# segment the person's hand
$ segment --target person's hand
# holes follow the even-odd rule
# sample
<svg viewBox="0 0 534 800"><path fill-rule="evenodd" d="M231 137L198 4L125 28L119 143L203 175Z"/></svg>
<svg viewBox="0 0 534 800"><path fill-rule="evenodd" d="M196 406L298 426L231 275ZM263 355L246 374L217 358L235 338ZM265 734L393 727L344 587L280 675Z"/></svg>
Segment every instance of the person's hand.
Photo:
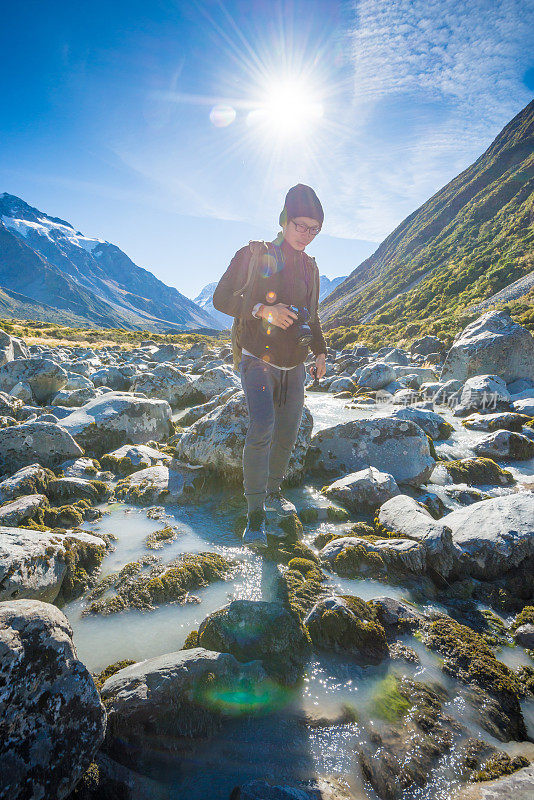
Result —
<svg viewBox="0 0 534 800"><path fill-rule="evenodd" d="M278 327L284 329L289 328L298 317L294 312L290 311L287 304L280 303L273 305L263 305L260 311L261 317L266 320L269 324L273 324Z"/></svg>
<svg viewBox="0 0 534 800"><path fill-rule="evenodd" d="M316 379L318 380L324 377L326 373L326 354L322 353L316 356L315 363L310 366L310 374L315 378L314 370L316 370Z"/></svg>

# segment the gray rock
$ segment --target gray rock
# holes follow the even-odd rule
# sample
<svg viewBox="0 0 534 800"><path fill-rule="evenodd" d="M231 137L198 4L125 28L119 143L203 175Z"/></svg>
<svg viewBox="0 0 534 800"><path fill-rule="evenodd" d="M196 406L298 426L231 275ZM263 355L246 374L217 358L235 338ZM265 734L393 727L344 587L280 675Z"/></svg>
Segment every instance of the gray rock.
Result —
<svg viewBox="0 0 534 800"><path fill-rule="evenodd" d="M170 432L170 423L172 412L170 406L166 401L139 397L126 393L110 392L91 401L62 419L61 426L67 431L90 453L99 456L113 448L126 444L141 444L153 440L157 441L168 436Z"/></svg>
<svg viewBox="0 0 534 800"><path fill-rule="evenodd" d="M455 410L455 415L462 415L468 412L479 410L488 411L507 410L511 408L511 397L502 378L496 375L480 375L467 379L460 394L459 403Z"/></svg>
<svg viewBox="0 0 534 800"><path fill-rule="evenodd" d="M532 650L534 649L534 624L525 624L520 626L515 630L514 637L517 644L527 649Z"/></svg>
<svg viewBox="0 0 534 800"><path fill-rule="evenodd" d="M420 427L413 422L389 416L378 416L359 419L322 430L312 437L308 457L309 465L312 470L342 474L359 471L371 465L381 471L391 474L398 483L407 483L419 485L427 481L433 469L435 462L430 455L427 437Z"/></svg>
<svg viewBox="0 0 534 800"><path fill-rule="evenodd" d="M406 536L422 544L425 550L426 564L442 576L447 576L452 570L455 563L451 531L445 522L446 516L437 522L425 508L413 498L406 495L399 495L389 500L380 507L378 515L379 530L384 529L390 533Z"/></svg>
<svg viewBox="0 0 534 800"><path fill-rule="evenodd" d="M36 599L52 603L61 592L63 582L67 576L72 576L72 571L78 564L88 572L100 565L106 547L104 541L96 536L80 532L64 534L36 531L20 528L0 527L0 600L23 599Z"/></svg>
<svg viewBox="0 0 534 800"><path fill-rule="evenodd" d="M25 403L28 402L32 402L34 398L30 384L24 381L19 381L10 391L10 395L15 398Z"/></svg>
<svg viewBox="0 0 534 800"><path fill-rule="evenodd" d="M197 647L151 658L122 669L106 680L101 691L102 698L106 703L111 741L113 736L142 744L145 732L153 742L157 736L162 746L171 746L172 739L205 735L213 732L224 716L224 697L228 698L228 713L232 714L231 696L238 690L256 692L268 677L258 660L243 665L230 654L211 651Z"/></svg>
<svg viewBox="0 0 534 800"><path fill-rule="evenodd" d="M512 321L508 313L501 311L489 311L464 329L455 339L447 355L441 374L441 379L455 378L463 380L475 375L496 374L508 383L521 378L534 379L534 339L527 329Z"/></svg>
<svg viewBox="0 0 534 800"><path fill-rule="evenodd" d="M91 675L77 657L72 638L72 630L66 616L54 606L34 600L18 600L0 603L0 716L2 720L2 735L0 739L0 758L2 765L2 796L11 800L26 800L30 798L51 798L62 800L68 796L89 765L104 736L106 721L106 713Z"/></svg>
<svg viewBox="0 0 534 800"><path fill-rule="evenodd" d="M131 379L124 374L121 369L113 366L109 366L96 371L91 374L91 381L95 387L105 386L115 391L129 391L131 384Z"/></svg>
<svg viewBox="0 0 534 800"><path fill-rule="evenodd" d="M505 572L512 570L528 557L534 555L534 494L530 492L519 492L510 495L495 497L452 512L442 518L441 522L450 528L456 552L457 568L459 572L478 578L489 580L500 577Z"/></svg>
<svg viewBox="0 0 534 800"><path fill-rule="evenodd" d="M359 386L364 386L370 389L380 389L384 387L395 379L396 375L394 368L389 364L378 362L364 366L360 373L357 381Z"/></svg>
<svg viewBox="0 0 534 800"><path fill-rule="evenodd" d="M22 339L11 336L4 331L0 329L0 365L2 365L17 358L25 358L29 357L29 351Z"/></svg>
<svg viewBox="0 0 534 800"><path fill-rule="evenodd" d="M304 666L310 655L310 648L305 631L293 615L280 602L273 602L246 600L236 600L207 616L198 627L199 645L209 650L231 653L239 662L249 662L257 659L261 661L266 672L278 680L287 683L293 683L300 678L304 670Z"/></svg>
<svg viewBox="0 0 534 800"><path fill-rule="evenodd" d="M159 503L165 503L169 504L179 502L183 500L188 491L192 491L195 472L184 468L172 469L165 465L155 465L135 472L120 481L115 490L116 497L124 501L137 504L148 505Z"/></svg>
<svg viewBox="0 0 534 800"><path fill-rule="evenodd" d="M23 496L9 502L0 507L0 526L16 527L27 520L34 519L37 515L40 509L50 505L46 496L41 494L32 494Z"/></svg>
<svg viewBox="0 0 534 800"><path fill-rule="evenodd" d="M356 512L363 510L376 509L392 497L400 493L397 483L391 474L380 471L373 467L352 473L336 481L323 490L326 496L335 498L351 511Z"/></svg>
<svg viewBox="0 0 534 800"><path fill-rule="evenodd" d="M427 355L431 353L440 353L444 352L446 347L444 342L435 336L430 335L426 335L413 342L410 349L411 353L417 353L423 355Z"/></svg>
<svg viewBox="0 0 534 800"><path fill-rule="evenodd" d="M454 800L532 800L534 781L534 765L531 765L511 774L494 781L479 783L474 786L470 785L459 790L454 796Z"/></svg>
<svg viewBox="0 0 534 800"><path fill-rule="evenodd" d="M418 425L429 436L434 440L438 440L443 438L447 438L450 432L449 424L437 413L431 410L415 406L399 409L392 412L391 416L395 418L409 420Z"/></svg>
<svg viewBox="0 0 534 800"><path fill-rule="evenodd" d="M198 396L194 383L190 377L174 366L167 364L160 364L151 372L146 372L136 376L132 386L133 391L144 393L147 397L158 398L166 401L174 408L188 404Z"/></svg>
<svg viewBox="0 0 534 800"><path fill-rule="evenodd" d="M60 365L50 359L35 357L18 359L14 361L9 361L0 367L0 389L9 393L19 382L25 382L30 386L33 396L38 403L48 403L52 398L67 382L67 373Z"/></svg>
<svg viewBox="0 0 534 800"><path fill-rule="evenodd" d="M0 430L0 472L14 472L24 466L33 464L37 462L42 466L51 468L56 467L64 460L82 455L82 450L66 428L54 423L34 421L6 428Z"/></svg>
<svg viewBox="0 0 534 800"><path fill-rule="evenodd" d="M55 476L51 470L43 468L40 464L36 463L24 467L19 470L10 477L0 482L0 503L24 495L38 493L46 494L49 480Z"/></svg>
<svg viewBox="0 0 534 800"><path fill-rule="evenodd" d="M206 401L219 394L228 388L237 386L240 389L240 380L231 366L220 366L207 370L195 380L193 382L194 388Z"/></svg>
<svg viewBox="0 0 534 800"><path fill-rule="evenodd" d="M125 445L113 451L105 454L104 458L119 459L128 458L133 466L140 470L153 466L165 464L169 464L173 458L169 455L161 452L155 448L145 445Z"/></svg>
<svg viewBox="0 0 534 800"><path fill-rule="evenodd" d="M425 620L424 616L418 612L416 608L410 604L404 601L389 597L377 597L370 601L377 613L379 621L385 628L394 627L416 627Z"/></svg>
<svg viewBox="0 0 534 800"><path fill-rule="evenodd" d="M73 408L82 406L94 398L98 396L96 389L84 387L79 389L71 390L62 389L55 395L51 401L51 406L58 406L68 408Z"/></svg>
<svg viewBox="0 0 534 800"><path fill-rule="evenodd" d="M503 460L524 460L534 458L534 441L531 441L527 436L508 430L499 430L488 434L477 442L472 449L477 456Z"/></svg>

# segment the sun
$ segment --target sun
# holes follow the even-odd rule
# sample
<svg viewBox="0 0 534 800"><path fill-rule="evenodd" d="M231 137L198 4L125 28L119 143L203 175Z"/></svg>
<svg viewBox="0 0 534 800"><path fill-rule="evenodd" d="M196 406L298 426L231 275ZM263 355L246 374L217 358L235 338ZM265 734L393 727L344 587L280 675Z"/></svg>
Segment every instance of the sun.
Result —
<svg viewBox="0 0 534 800"><path fill-rule="evenodd" d="M280 139L297 138L303 138L311 132L323 115L323 106L313 88L303 80L295 79L273 80L266 85L263 99L258 103L257 107L249 112L247 120L249 125L262 127L266 133Z"/></svg>

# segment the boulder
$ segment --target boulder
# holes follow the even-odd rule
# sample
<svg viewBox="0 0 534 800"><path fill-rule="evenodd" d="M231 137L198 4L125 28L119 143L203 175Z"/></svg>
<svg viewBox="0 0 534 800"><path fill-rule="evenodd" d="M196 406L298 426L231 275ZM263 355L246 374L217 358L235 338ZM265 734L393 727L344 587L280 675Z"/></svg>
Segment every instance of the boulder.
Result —
<svg viewBox="0 0 534 800"><path fill-rule="evenodd" d="M376 613L378 620L385 629L390 628L404 629L405 628L417 628L424 621L424 617L417 610L412 604L395 598L387 597L378 597L373 599L370 603Z"/></svg>
<svg viewBox="0 0 534 800"><path fill-rule="evenodd" d="M51 401L51 405L67 408L73 408L82 406L87 403L92 399L98 396L97 391L93 388L84 387L79 389L71 390L62 389L55 395Z"/></svg>
<svg viewBox="0 0 534 800"><path fill-rule="evenodd" d="M100 566L106 547L105 542L97 536L81 532L64 534L60 533L35 531L22 528L0 527L0 600L23 599L36 599L48 602L54 602L61 592L63 596L67 595L68 599L83 591L88 580L88 576Z"/></svg>
<svg viewBox="0 0 534 800"><path fill-rule="evenodd" d="M416 541L404 538L396 538L378 539L372 542L357 536L347 535L333 540L326 544L320 552L320 559L335 572L341 576L353 578L380 575L384 575L391 572L401 576L408 574L424 574L426 567L426 552L423 544Z"/></svg>
<svg viewBox="0 0 534 800"><path fill-rule="evenodd" d="M345 596L327 597L315 604L304 620L314 645L318 648L352 654L360 663L377 664L390 655L384 628L377 620L374 609L358 597Z"/></svg>
<svg viewBox="0 0 534 800"><path fill-rule="evenodd" d="M479 375L466 380L461 392L458 403L454 410L455 415L459 416L469 412L480 410L485 411L508 411L511 407L511 396L508 391L504 380L496 375Z"/></svg>
<svg viewBox="0 0 534 800"><path fill-rule="evenodd" d="M380 389L384 387L395 379L396 375L395 369L389 364L379 362L375 362L364 367L361 371L357 380L359 386L363 386L370 389Z"/></svg>
<svg viewBox="0 0 534 800"><path fill-rule="evenodd" d="M165 464L169 464L173 460L171 456L147 445L124 445L124 446L102 456L100 460L102 466L106 469L120 475L124 475L153 466Z"/></svg>
<svg viewBox="0 0 534 800"><path fill-rule="evenodd" d="M534 624L524 624L517 627L514 634L515 643L529 650L534 650Z"/></svg>
<svg viewBox="0 0 534 800"><path fill-rule="evenodd" d="M419 485L427 481L436 463L430 454L427 436L420 427L411 421L385 415L363 418L324 429L312 437L307 461L311 470L342 474L359 471L367 467L372 466L381 471L392 475L397 482Z"/></svg>
<svg viewBox="0 0 534 800"><path fill-rule="evenodd" d="M108 366L96 371L91 374L91 380L94 386L97 387L105 386L115 391L129 391L131 384L131 379L124 374L122 370L114 366Z"/></svg>
<svg viewBox="0 0 534 800"><path fill-rule="evenodd" d="M447 354L440 379L456 378L464 381L472 376L491 373L500 376L507 383L521 378L534 379L534 339L528 330L513 321L506 311L489 311L466 327L455 339L451 348Z"/></svg>
<svg viewBox="0 0 534 800"><path fill-rule="evenodd" d="M421 543L424 547L427 565L437 572L440 576L447 576L452 570L455 563L451 532L450 528L445 523L446 516L438 521L434 519L425 507L409 496L400 494L385 502L379 509L377 520L377 531L394 536L407 537Z"/></svg>
<svg viewBox="0 0 534 800"><path fill-rule="evenodd" d="M190 377L174 366L167 364L160 364L151 372L144 372L133 379L132 391L141 392L148 397L157 398L165 400L174 408L186 405L193 401L199 396Z"/></svg>
<svg viewBox="0 0 534 800"><path fill-rule="evenodd" d="M232 367L225 365L206 370L206 371L193 381L194 388L206 401L219 394L228 388L236 386L240 388L241 384L239 378L234 371Z"/></svg>
<svg viewBox="0 0 534 800"><path fill-rule="evenodd" d="M0 482L0 502L13 499L22 495L41 493L46 494L49 480L56 477L51 470L44 468L39 463L34 463L22 468L16 472L11 477Z"/></svg>
<svg viewBox="0 0 534 800"><path fill-rule="evenodd" d="M453 426L449 423L439 414L429 409L415 406L411 406L393 411L390 416L393 418L409 420L420 426L424 432L434 440L447 439L453 430Z"/></svg>
<svg viewBox="0 0 534 800"><path fill-rule="evenodd" d="M492 781L486 781L460 789L454 796L454 800L531 800L534 783L534 764L513 773Z"/></svg>
<svg viewBox="0 0 534 800"><path fill-rule="evenodd" d="M243 665L231 655L197 647L154 657L121 669L106 680L101 689L101 695L106 704L109 725L106 746L112 747L114 738L128 741L131 746L138 745L142 751L145 736L153 743L156 736L160 746L172 747L172 740L201 736L212 733L226 714L231 715L237 703L242 702L244 693L248 692L251 702L258 692L265 691L266 674L258 660Z"/></svg>
<svg viewBox="0 0 534 800"><path fill-rule="evenodd" d="M44 467L54 468L67 459L77 457L83 454L82 449L73 438L68 430L57 424L48 422L32 421L0 429L0 473L12 473L27 465L31 465L37 462Z"/></svg>
<svg viewBox="0 0 534 800"><path fill-rule="evenodd" d="M0 367L0 389L9 393L18 383L23 382L28 384L36 401L43 404L50 402L51 398L67 383L67 372L56 362L46 358L33 357L29 358L21 358L14 361L9 361Z"/></svg>
<svg viewBox="0 0 534 800"><path fill-rule="evenodd" d="M456 553L457 569L460 573L487 580L498 578L519 565L524 560L534 555L534 495L530 492L520 492L509 495L494 497L454 511L443 517L440 521L451 530Z"/></svg>
<svg viewBox="0 0 534 800"><path fill-rule="evenodd" d="M193 481L197 472L182 467L178 470L164 465L156 465L135 472L123 479L116 485L115 492L116 497L122 501L142 505L150 505L158 503L177 503L194 490Z"/></svg>
<svg viewBox="0 0 534 800"><path fill-rule="evenodd" d="M176 457L185 462L204 466L227 482L242 481L242 453L248 425L248 411L244 395L241 390L222 406L216 408L200 419L181 435L176 444ZM304 466L304 459L310 442L313 420L309 410L305 405L296 443L291 456L286 474L287 478L293 479L302 473Z"/></svg>
<svg viewBox="0 0 534 800"><path fill-rule="evenodd" d="M525 460L534 458L534 441L523 435L509 430L498 430L485 436L474 445L473 450L477 456L503 460Z"/></svg>
<svg viewBox="0 0 534 800"><path fill-rule="evenodd" d="M201 647L219 652L231 653L239 662L248 662L259 659L267 673L283 683L295 683L301 676L310 653L309 643L305 631L294 616L280 602L273 602L246 600L235 600L211 614L200 624L198 631L198 642Z"/></svg>
<svg viewBox="0 0 534 800"><path fill-rule="evenodd" d="M325 495L339 501L350 511L355 512L376 509L392 497L401 493L395 480L389 473L381 472L372 466L357 472L351 473L331 484L322 491Z"/></svg>
<svg viewBox="0 0 534 800"><path fill-rule="evenodd" d="M207 402L191 407L179 418L178 422L181 427L189 426L208 413L219 406L223 405L240 390L236 385L227 389Z"/></svg>
<svg viewBox="0 0 534 800"><path fill-rule="evenodd" d="M523 425L529 421L529 417L525 415L514 412L498 412L486 414L475 413L462 420L462 425L470 430L477 430L489 432L499 430L507 430L521 433Z"/></svg>
<svg viewBox="0 0 534 800"><path fill-rule="evenodd" d="M106 713L90 673L77 658L70 625L64 614L52 605L34 600L18 600L0 603L0 713L2 721L2 735L0 739L0 757L2 765L2 796L11 800L26 800L30 798L53 798L61 800L69 795L91 762L103 739L106 725Z"/></svg>
<svg viewBox="0 0 534 800"><path fill-rule="evenodd" d="M446 347L445 343L437 337L432 335L426 335L413 342L410 348L411 353L426 355L433 353L441 353L445 351Z"/></svg>
<svg viewBox="0 0 534 800"><path fill-rule="evenodd" d="M36 517L41 509L50 506L46 496L41 494L32 494L19 497L0 506L0 526L17 527L23 523Z"/></svg>
<svg viewBox="0 0 534 800"><path fill-rule="evenodd" d="M89 453L98 457L111 449L127 444L141 444L153 440L157 441L167 437L171 431L170 424L172 412L170 406L166 401L139 397L130 394L118 392L110 392L96 398L62 419L61 426Z"/></svg>
<svg viewBox="0 0 534 800"><path fill-rule="evenodd" d="M0 365L2 365L17 358L29 358L29 351L23 340L19 338L11 336L4 331L0 329Z"/></svg>

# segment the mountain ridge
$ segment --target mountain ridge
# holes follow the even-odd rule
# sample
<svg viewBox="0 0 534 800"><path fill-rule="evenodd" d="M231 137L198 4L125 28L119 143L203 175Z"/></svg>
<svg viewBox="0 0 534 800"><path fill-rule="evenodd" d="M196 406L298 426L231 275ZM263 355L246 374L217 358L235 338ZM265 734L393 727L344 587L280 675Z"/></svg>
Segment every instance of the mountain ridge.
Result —
<svg viewBox="0 0 534 800"><path fill-rule="evenodd" d="M160 331L173 327L186 331L202 328L217 329L221 326L208 314L174 288L168 286L154 276L150 271L138 266L117 246L100 238L86 237L65 220L48 215L14 195L0 193L0 286L7 291L15 292L28 298L29 306L35 301L46 307L62 310L89 325Z"/></svg>
<svg viewBox="0 0 534 800"><path fill-rule="evenodd" d="M506 125L489 146L476 160L409 215L321 304L321 317L327 329L345 328L338 336L346 336L346 328L352 326L354 338L369 332L378 340L389 334L394 342L411 327L414 335L423 332L443 333L460 325L473 307L532 272L534 236L534 99Z"/></svg>

